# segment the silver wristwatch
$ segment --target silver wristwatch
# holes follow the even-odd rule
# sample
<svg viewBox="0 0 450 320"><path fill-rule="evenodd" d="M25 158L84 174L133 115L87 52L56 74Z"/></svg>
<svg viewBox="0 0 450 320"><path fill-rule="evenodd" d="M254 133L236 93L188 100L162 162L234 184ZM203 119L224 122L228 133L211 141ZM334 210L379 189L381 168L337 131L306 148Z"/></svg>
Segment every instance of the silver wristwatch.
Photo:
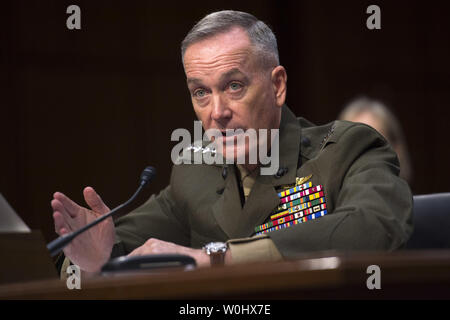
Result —
<svg viewBox="0 0 450 320"><path fill-rule="evenodd" d="M211 266L215 266L224 265L225 259L225 255L228 248L227 244L222 242L213 242L206 244L203 248L203 251L210 256Z"/></svg>

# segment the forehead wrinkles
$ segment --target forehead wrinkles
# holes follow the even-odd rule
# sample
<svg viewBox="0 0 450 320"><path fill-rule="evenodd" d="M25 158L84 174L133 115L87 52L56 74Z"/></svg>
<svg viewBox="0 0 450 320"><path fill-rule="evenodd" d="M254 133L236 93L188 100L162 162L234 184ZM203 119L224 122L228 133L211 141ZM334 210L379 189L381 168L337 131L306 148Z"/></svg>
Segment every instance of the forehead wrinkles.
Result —
<svg viewBox="0 0 450 320"><path fill-rule="evenodd" d="M250 59L250 52L246 50L240 50L239 52L229 53L225 53L212 56L206 58L200 57L191 58L186 59L185 64L185 69L187 74L202 73L208 73L215 72L219 70L228 69L235 67L243 67L247 66Z"/></svg>

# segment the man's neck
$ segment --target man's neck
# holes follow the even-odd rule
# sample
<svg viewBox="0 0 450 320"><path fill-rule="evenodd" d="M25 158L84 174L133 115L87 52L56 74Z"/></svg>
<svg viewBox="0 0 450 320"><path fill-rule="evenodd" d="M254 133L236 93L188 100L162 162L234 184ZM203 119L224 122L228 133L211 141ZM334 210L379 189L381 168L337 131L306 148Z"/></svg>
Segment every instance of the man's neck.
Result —
<svg viewBox="0 0 450 320"><path fill-rule="evenodd" d="M240 166L244 168L248 173L255 171L259 166L258 164L241 164Z"/></svg>

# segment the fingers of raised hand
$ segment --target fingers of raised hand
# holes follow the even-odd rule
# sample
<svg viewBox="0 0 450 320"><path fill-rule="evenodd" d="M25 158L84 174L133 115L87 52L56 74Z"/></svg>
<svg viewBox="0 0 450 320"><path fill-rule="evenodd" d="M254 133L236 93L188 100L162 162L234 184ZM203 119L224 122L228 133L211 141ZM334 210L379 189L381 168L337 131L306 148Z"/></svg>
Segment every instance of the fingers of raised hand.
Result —
<svg viewBox="0 0 450 320"><path fill-rule="evenodd" d="M59 200L52 199L51 204L53 211L53 216L55 224L55 232L62 235L63 231L61 229L65 228L68 232L72 230L72 221L73 219Z"/></svg>
<svg viewBox="0 0 450 320"><path fill-rule="evenodd" d="M76 212L71 212L68 210L67 209L60 200L53 199L51 202L51 206L54 212L58 211L59 212L60 212L65 219L69 220L74 218L78 215L77 214Z"/></svg>
<svg viewBox="0 0 450 320"><path fill-rule="evenodd" d="M100 214L105 214L109 212L110 210L104 203L101 198L92 187L87 187L83 190L83 194L86 202L93 211Z"/></svg>
<svg viewBox="0 0 450 320"><path fill-rule="evenodd" d="M54 195L54 200L57 200L63 207L66 213L72 217L74 219L77 215L82 209L82 207L81 207L69 198L62 193L58 192L57 191Z"/></svg>
<svg viewBox="0 0 450 320"><path fill-rule="evenodd" d="M59 211L55 211L53 214L54 221L55 227L55 231L58 235L62 235L71 232L72 230L69 224L67 223L63 217L63 216Z"/></svg>

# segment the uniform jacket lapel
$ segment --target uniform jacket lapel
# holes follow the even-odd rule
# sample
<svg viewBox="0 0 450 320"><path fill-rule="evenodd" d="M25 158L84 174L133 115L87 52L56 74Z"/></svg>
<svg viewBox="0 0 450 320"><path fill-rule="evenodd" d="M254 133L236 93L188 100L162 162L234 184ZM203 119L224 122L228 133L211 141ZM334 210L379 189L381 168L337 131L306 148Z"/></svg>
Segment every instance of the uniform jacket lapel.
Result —
<svg viewBox="0 0 450 320"><path fill-rule="evenodd" d="M254 232L255 226L262 224L279 203L279 199L276 190L278 186L294 184L295 181L300 149L301 133L301 128L294 114L285 106L283 106L279 135L279 167L285 169L284 174L267 176L258 176L247 200L243 208L241 206L238 183L236 179L236 166L231 166L227 177L224 192L214 204L212 208L216 219L219 225L230 238L250 237Z"/></svg>
<svg viewBox="0 0 450 320"><path fill-rule="evenodd" d="M212 208L215 218L220 226L227 235L228 237L233 238L237 237L238 231L237 226L241 223L242 211L241 203L237 181L235 177L235 172L236 168L233 166L228 166L228 172L223 193L213 205Z"/></svg>

